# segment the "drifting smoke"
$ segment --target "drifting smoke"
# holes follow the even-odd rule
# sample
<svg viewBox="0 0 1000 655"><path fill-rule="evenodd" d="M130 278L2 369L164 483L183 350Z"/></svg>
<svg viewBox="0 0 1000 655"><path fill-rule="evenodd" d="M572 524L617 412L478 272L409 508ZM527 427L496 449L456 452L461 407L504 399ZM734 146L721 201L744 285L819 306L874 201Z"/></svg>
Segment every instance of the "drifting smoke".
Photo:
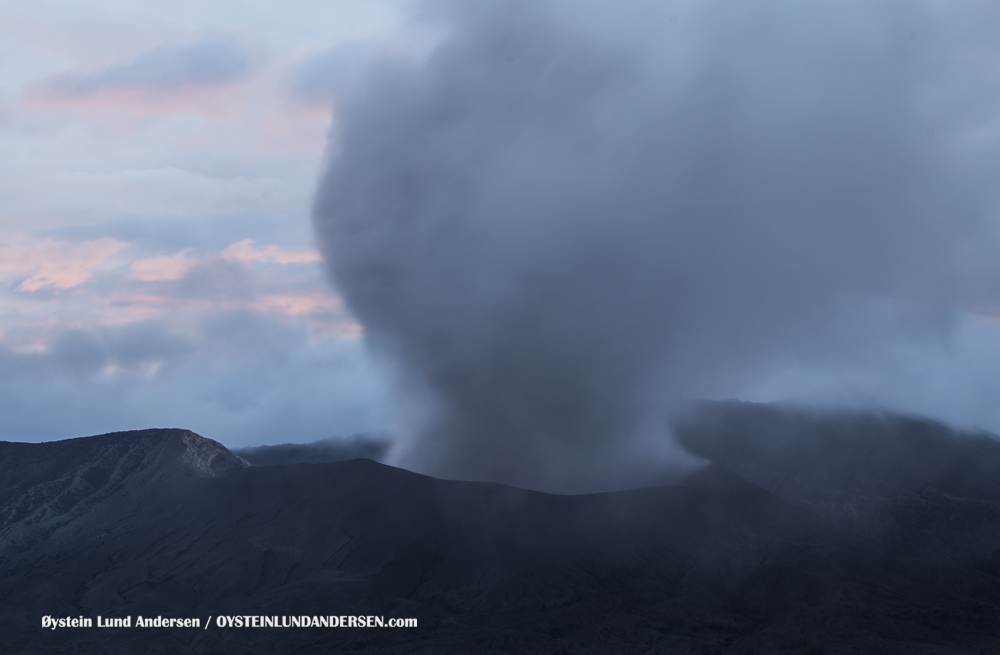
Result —
<svg viewBox="0 0 1000 655"><path fill-rule="evenodd" d="M425 6L422 20L437 27L440 40L425 59L377 63L337 107L329 164L316 196L315 225L333 277L375 348L398 362L409 387L428 407L414 439L397 456L430 473L556 489L585 489L639 481L678 452L668 448L666 414L676 399L737 396L779 368L811 369L834 381L843 369L903 371L886 353L919 352L945 344L959 312L997 305L1000 277L996 253L998 48L986 35L1000 15L991 5L888 3L693 2L685 5L547 3L496 0Z"/></svg>

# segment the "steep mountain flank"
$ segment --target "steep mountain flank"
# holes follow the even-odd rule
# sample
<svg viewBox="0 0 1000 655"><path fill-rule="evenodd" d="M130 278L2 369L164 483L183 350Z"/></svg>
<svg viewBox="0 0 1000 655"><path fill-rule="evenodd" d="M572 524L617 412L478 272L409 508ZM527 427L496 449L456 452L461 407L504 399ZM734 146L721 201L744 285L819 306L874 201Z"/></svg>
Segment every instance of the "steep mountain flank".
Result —
<svg viewBox="0 0 1000 655"><path fill-rule="evenodd" d="M565 653L796 653L994 653L1000 646L994 623L1000 614L1000 571L985 548L999 549L990 532L990 443L904 430L898 441L913 450L910 459L896 457L893 436L873 427L856 440L848 435L818 444L777 442L771 415L756 418L733 426L732 414L679 431L689 447L717 461L674 486L564 497L491 484L439 480L361 459L328 464L251 467L216 443L182 431L144 431L37 445L7 444L2 494L7 520L0 542L0 652L9 653ZM418 628L203 628L208 617L221 615L413 617ZM201 628L41 628L42 616L199 618ZM950 517L921 511L902 521L899 498L937 497L954 502ZM956 480L948 471L973 447L983 479ZM859 503L882 518L870 525L857 521ZM873 450L850 454L871 440Z"/></svg>
<svg viewBox="0 0 1000 655"><path fill-rule="evenodd" d="M37 444L0 442L0 556L7 557L50 538L80 519L123 504L133 511L151 495L160 492L177 477L209 477L226 474L250 465L218 443L181 429L151 429Z"/></svg>

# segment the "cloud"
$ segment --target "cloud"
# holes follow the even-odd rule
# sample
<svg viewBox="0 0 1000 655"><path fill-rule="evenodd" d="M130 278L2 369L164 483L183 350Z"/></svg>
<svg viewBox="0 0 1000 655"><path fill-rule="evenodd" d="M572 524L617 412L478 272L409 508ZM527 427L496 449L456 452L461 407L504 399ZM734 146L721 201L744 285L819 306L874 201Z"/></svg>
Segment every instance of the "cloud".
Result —
<svg viewBox="0 0 1000 655"><path fill-rule="evenodd" d="M254 308L266 313L273 313L288 316L306 316L316 314L331 314L341 310L341 304L337 298L328 293L316 292L296 293L283 293L261 294L254 302ZM345 328L349 331L356 329L353 322Z"/></svg>
<svg viewBox="0 0 1000 655"><path fill-rule="evenodd" d="M212 310L248 310L289 322L305 321L316 338L358 338L358 325L323 281L316 251L305 248L286 248L273 244L258 245L248 238L218 250L199 251L189 246L171 254L141 254L147 246L106 237L75 242L49 238L32 240L23 235L0 246L0 276L10 277L6 293L0 291L0 341L21 352L38 350L38 340L24 337L40 326L93 330L98 326L119 325L156 318L170 323L182 322ZM59 303L51 303L54 292L73 288L73 294L60 296ZM10 335L20 335L15 346Z"/></svg>
<svg viewBox="0 0 1000 655"><path fill-rule="evenodd" d="M196 317L182 329L153 320L89 329L44 329L47 347L19 352L0 340L0 411L6 417L0 429L0 439L22 441L65 438L152 426L183 426L232 446L311 440L377 429L383 425L381 412L388 400L387 390L367 362L358 342L335 339L313 341L303 326L286 324L253 311L214 311ZM332 403L325 394L331 390L338 395Z"/></svg>
<svg viewBox="0 0 1000 655"><path fill-rule="evenodd" d="M341 102L330 143L330 163L316 194L315 227L332 276L375 350L393 357L423 411L414 419L414 440L398 461L436 474L576 490L655 479L656 467L679 456L667 443L665 414L682 398L741 397L763 388L785 398L840 399L859 391L870 401L921 408L934 391L933 379L915 385L909 375L945 358L964 316L975 307L1000 305L996 111L1000 105L993 67L1000 45L983 26L996 23L1000 9L985 4L951 7L919 2L809 4L692 2L663 7L649 3L534 3L511 0L485 4L430 2L423 9L444 36L426 61L384 60ZM778 371L809 371L810 390L797 387ZM974 379L949 368L972 394Z"/></svg>
<svg viewBox="0 0 1000 655"><path fill-rule="evenodd" d="M32 292L47 288L54 289L68 289L77 287L90 280L94 273L114 255L129 245L111 238L81 242L77 244L57 241L50 238L30 244L15 241L0 245L0 271L23 279L16 287L17 291Z"/></svg>
<svg viewBox="0 0 1000 655"><path fill-rule="evenodd" d="M68 437L156 425L181 425L233 445L316 439L384 427L381 413L388 391L361 351L357 324L323 282L312 252L243 240L220 250L199 251L188 247L174 253L140 256L140 247L110 238L73 242L23 237L0 247L0 266L24 286L45 284L75 289L72 294L53 303L51 295L10 290L0 294L0 408L7 420L0 432L0 439L27 440ZM336 388L341 400L318 402L316 388Z"/></svg>
<svg viewBox="0 0 1000 655"><path fill-rule="evenodd" d="M203 3L163 11L150 5L109 12L67 5L54 14L44 3L27 5L0 23L5 56L0 96L0 215L0 273L0 392L6 439L62 438L111 429L180 424L226 440L318 438L361 428L377 404L371 367L358 348L359 327L331 291L310 248L309 206L330 120L329 107L289 102L286 74L307 48L348 39L387 40L397 25L395 4L318 3L289 11L276 5L249 6L240 10ZM139 327L158 327L179 346L131 361L121 350L126 341L142 342ZM82 245L107 238L127 245L92 269L82 264L74 278L66 277ZM219 354L231 337L223 314L263 326L238 349ZM66 248L50 255L38 246L48 238ZM242 252L220 252L245 238L254 239ZM274 351L283 355L254 368L248 363ZM14 288L38 273L26 286L45 284L32 293ZM331 403L320 389L335 390L344 401Z"/></svg>
<svg viewBox="0 0 1000 655"><path fill-rule="evenodd" d="M137 57L130 62L87 73L64 73L51 76L33 85L31 89L33 95L50 100L61 100L89 97L105 94L153 94L159 96L185 91L225 86L244 79L252 69L254 58L253 52L233 37L216 35L185 45L163 44Z"/></svg>
<svg viewBox="0 0 1000 655"><path fill-rule="evenodd" d="M191 248L186 248L173 255L164 255L145 258L137 260L131 264L129 278L141 281L165 281L178 280L184 277L197 262L197 258L193 256Z"/></svg>
<svg viewBox="0 0 1000 655"><path fill-rule="evenodd" d="M289 81L291 95L295 100L308 105L328 106L337 98L348 93L352 84L356 83L364 67L372 57L371 47L360 44L341 43L317 53L312 54L302 59L290 72Z"/></svg>
<svg viewBox="0 0 1000 655"><path fill-rule="evenodd" d="M245 239L227 246L220 254L222 259L235 262L254 262L284 264L302 264L318 262L321 258L318 251L303 249L286 249L275 245L255 246L253 239Z"/></svg>
<svg viewBox="0 0 1000 655"><path fill-rule="evenodd" d="M193 215L278 208L292 196L283 180L263 176L249 179L243 176L216 177L198 172L169 167L165 168L118 171L112 174L77 174L68 186L86 185L101 193L117 195L113 202L106 202L108 209L119 213L134 212L140 209L143 203L155 203L157 207L145 208L144 216Z"/></svg>
<svg viewBox="0 0 1000 655"><path fill-rule="evenodd" d="M194 254L193 248L185 248L171 255L159 255L140 259L131 263L129 279L149 282L162 281L173 281L182 279L197 265L209 262L215 257L225 262L236 264L258 263L283 265L294 264L307 264L319 261L321 257L317 251L306 249L288 249L273 245L256 246L252 239L245 239L228 245L216 256L199 257Z"/></svg>

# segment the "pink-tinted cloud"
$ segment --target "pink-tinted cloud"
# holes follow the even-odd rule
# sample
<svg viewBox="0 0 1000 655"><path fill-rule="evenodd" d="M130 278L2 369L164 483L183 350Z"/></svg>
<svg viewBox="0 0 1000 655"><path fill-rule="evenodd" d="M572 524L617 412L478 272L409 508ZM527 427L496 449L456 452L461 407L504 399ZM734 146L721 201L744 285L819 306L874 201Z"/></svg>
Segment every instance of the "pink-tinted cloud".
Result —
<svg viewBox="0 0 1000 655"><path fill-rule="evenodd" d="M136 321L155 319L174 321L220 311L236 311L247 310L285 322L305 322L314 336L320 338L360 338L363 329L344 309L339 298L323 288L306 288L277 291L263 290L247 298L218 295L211 298L197 298L179 297L152 289L120 289L106 296L92 298L92 306L102 306L106 309L100 320L92 323L106 325L121 325Z"/></svg>
<svg viewBox="0 0 1000 655"><path fill-rule="evenodd" d="M115 239L107 238L84 242L77 244L48 239L29 244L21 241L0 245L0 271L18 277L26 278L16 286L16 291L33 292L44 288L63 289L74 288L88 281L99 268L110 258L129 245Z"/></svg>
<svg viewBox="0 0 1000 655"><path fill-rule="evenodd" d="M316 251L306 248L285 248L244 238L219 251L200 252L190 247L171 253L142 255L139 246L108 238L77 243L19 235L7 243L0 242L0 280L8 282L0 287L0 347L16 353L47 353L62 333L94 334L107 329L148 323L178 334L187 334L206 322L226 314L256 317L260 320L305 328L311 342L330 339L354 341L362 335L361 328L323 281ZM33 293L45 290L74 290L60 295L55 303L51 293Z"/></svg>
<svg viewBox="0 0 1000 655"><path fill-rule="evenodd" d="M289 317L298 317L322 314L330 314L342 311L342 307L339 299L331 294L318 291L305 290L301 291L262 294L253 301L253 307L259 311L271 314L277 314Z"/></svg>
<svg viewBox="0 0 1000 655"><path fill-rule="evenodd" d="M223 250L220 255L224 259L231 262L258 262L282 264L302 264L320 261L321 257L317 251L310 249L285 249L274 245L256 246L252 239L245 239L230 245Z"/></svg>
<svg viewBox="0 0 1000 655"><path fill-rule="evenodd" d="M139 259L133 262L130 267L129 279L145 282L172 281L183 279L197 264L211 261L217 257L227 262L236 264L263 263L284 265L293 264L305 264L320 261L320 256L317 251L310 249L288 249L273 245L256 245L252 239L245 239L228 246L217 255L209 255L201 257L195 255L192 248L186 248L172 255L160 255Z"/></svg>
<svg viewBox="0 0 1000 655"><path fill-rule="evenodd" d="M344 308L339 298L327 289L318 270L302 270L289 277L280 270L286 265L313 264L321 259L313 249L290 249L271 244L258 245L250 238L229 245L220 252L197 255L190 247L173 254L147 257L132 262L126 279L116 284L111 292L92 299L115 313L146 319L159 315L176 317L218 310L250 310L286 321L306 320L317 334L355 337L360 330ZM218 275L218 264L225 264L236 277L228 284L217 278L213 284L198 283L197 289L214 289L207 295L192 295L186 291L194 281L205 275Z"/></svg>
<svg viewBox="0 0 1000 655"><path fill-rule="evenodd" d="M187 248L173 255L149 257L134 261L130 267L129 279L149 282L154 281L169 281L182 279L198 261L197 257L192 255L192 249Z"/></svg>

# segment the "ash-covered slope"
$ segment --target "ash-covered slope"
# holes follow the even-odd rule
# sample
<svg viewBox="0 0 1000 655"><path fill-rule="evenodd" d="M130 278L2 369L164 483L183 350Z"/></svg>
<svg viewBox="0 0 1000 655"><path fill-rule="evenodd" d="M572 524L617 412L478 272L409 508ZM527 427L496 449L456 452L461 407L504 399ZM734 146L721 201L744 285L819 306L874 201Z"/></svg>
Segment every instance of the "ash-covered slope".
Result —
<svg viewBox="0 0 1000 655"><path fill-rule="evenodd" d="M25 455L21 462L34 489L48 480L84 479L92 461L105 461L118 452L124 461L89 487L105 492L85 494L63 527L21 545L16 556L0 560L0 619L9 629L0 632L1 652L382 652L461 653L484 651L549 652L568 649L596 653L640 643L667 645L680 653L716 639L709 624L731 632L729 640L786 610L790 597L807 591L782 571L788 567L822 576L829 560L848 557L856 545L831 533L804 512L720 469L707 469L681 486L582 496L555 496L489 484L437 480L361 459L332 464L246 468L220 451L194 469L205 473L214 461L233 471L223 477L187 477L184 464L183 438L150 446L139 433L96 449L65 441L71 451L83 453L78 470L63 462L50 465ZM419 618L417 630L174 630L168 631L42 630L41 616L207 616L221 614L366 614Z"/></svg>
<svg viewBox="0 0 1000 655"><path fill-rule="evenodd" d="M579 496L550 495L491 484L438 480L361 459L322 465L248 467L217 444L186 433L147 443L142 432L67 442L51 464L33 456L44 451L18 451L25 482L5 481L4 495L20 497L55 480L66 488L94 489L61 515L68 518L62 526L20 541L0 563L0 652L377 653L772 653L865 652L917 652L930 643L949 653L993 652L1000 644L993 625L1000 612L1000 582L978 554L913 555L846 525L843 518L790 496L786 500L714 464L675 486ZM419 618L418 629L204 629L42 630L40 620L43 615L206 617L210 615L371 615ZM58 493L51 498L37 507L55 507ZM87 482L90 469L106 472Z"/></svg>
<svg viewBox="0 0 1000 655"><path fill-rule="evenodd" d="M52 537L81 519L122 503L134 505L145 500L148 494L172 483L175 477L209 477L225 474L250 465L217 442L201 437L190 431L177 429L149 429L44 443L22 443L0 442L0 557L13 557L16 553Z"/></svg>

